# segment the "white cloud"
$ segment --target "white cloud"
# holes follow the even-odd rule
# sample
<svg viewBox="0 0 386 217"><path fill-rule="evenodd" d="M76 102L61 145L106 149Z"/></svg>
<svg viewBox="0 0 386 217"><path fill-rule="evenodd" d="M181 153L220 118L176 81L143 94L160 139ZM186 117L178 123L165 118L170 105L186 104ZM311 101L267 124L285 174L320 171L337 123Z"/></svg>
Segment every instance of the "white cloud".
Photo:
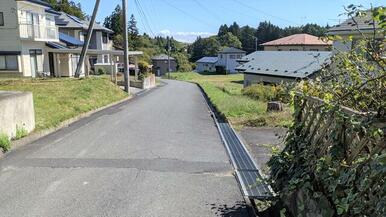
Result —
<svg viewBox="0 0 386 217"><path fill-rule="evenodd" d="M198 36L200 36L204 38L209 37L216 34L208 32L173 32L169 30L165 29L165 30L160 30L159 35L166 37L164 36L171 36L176 40L182 42L191 43L195 41Z"/></svg>

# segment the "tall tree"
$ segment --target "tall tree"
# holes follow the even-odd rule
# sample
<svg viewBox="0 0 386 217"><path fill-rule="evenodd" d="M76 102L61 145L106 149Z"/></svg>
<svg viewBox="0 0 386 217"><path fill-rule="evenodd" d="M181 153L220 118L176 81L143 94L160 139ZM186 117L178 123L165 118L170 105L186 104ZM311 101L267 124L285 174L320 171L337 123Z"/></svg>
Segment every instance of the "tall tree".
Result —
<svg viewBox="0 0 386 217"><path fill-rule="evenodd" d="M55 0L43 0L46 2L50 4L52 8L53 8L58 11L62 11L66 13L77 17L81 19L85 19L86 15L85 14L82 10L81 4L79 3L75 3L74 1L70 0L63 0L59 1Z"/></svg>
<svg viewBox="0 0 386 217"><path fill-rule="evenodd" d="M230 27L229 25L228 31L230 32L235 36L239 38L240 38L241 34L240 36L241 31L240 33L240 27L235 21Z"/></svg>
<svg viewBox="0 0 386 217"><path fill-rule="evenodd" d="M226 47L230 47L241 48L242 46L242 44L237 36L234 35L230 32L227 33L219 38L221 45L222 46Z"/></svg>
<svg viewBox="0 0 386 217"><path fill-rule="evenodd" d="M265 22L261 22L258 27L256 33L256 37L258 38L258 42L259 44L274 40L279 38L283 36L283 32L281 28L277 26L270 23L271 22L263 21Z"/></svg>
<svg viewBox="0 0 386 217"><path fill-rule="evenodd" d="M256 50L256 36L255 38L256 29L253 28L248 26L241 27L240 40L242 44L242 50L247 51L245 52L250 53Z"/></svg>
<svg viewBox="0 0 386 217"><path fill-rule="evenodd" d="M217 36L220 37L228 33L229 31L229 29L227 25L225 23L223 26L222 24L219 28L219 30Z"/></svg>
<svg viewBox="0 0 386 217"><path fill-rule="evenodd" d="M106 17L104 21L104 25L105 27L114 31L114 35L122 34L123 32L123 25L122 10L120 5L118 4L110 16Z"/></svg>

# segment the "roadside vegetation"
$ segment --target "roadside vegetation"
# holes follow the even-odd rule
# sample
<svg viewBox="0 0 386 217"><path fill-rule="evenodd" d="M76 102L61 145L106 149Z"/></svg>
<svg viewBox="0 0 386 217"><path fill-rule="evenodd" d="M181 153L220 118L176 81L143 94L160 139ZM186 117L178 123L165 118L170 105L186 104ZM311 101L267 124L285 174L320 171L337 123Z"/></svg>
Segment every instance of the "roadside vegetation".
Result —
<svg viewBox="0 0 386 217"><path fill-rule="evenodd" d="M275 98L267 96L278 96L276 89L270 86L254 87L246 89L243 89L243 75L239 74L226 75L206 74L201 74L193 72L179 72L170 74L173 79L198 83L204 90L217 110L231 122L236 128L240 128L248 126L253 127L267 126L276 127L289 127L292 123L292 108L287 105L284 106L284 110L281 112L267 112L267 101ZM259 90L264 90L264 93L260 93Z"/></svg>
<svg viewBox="0 0 386 217"><path fill-rule="evenodd" d="M109 104L127 97L127 94L121 90L115 85L109 81L107 77L92 77L85 79L50 79L46 80L38 79L7 79L0 80L0 90L29 91L33 93L34 101L36 125L36 130L42 130L57 126L62 122L78 115ZM19 138L25 136L22 129L20 129L18 134Z"/></svg>

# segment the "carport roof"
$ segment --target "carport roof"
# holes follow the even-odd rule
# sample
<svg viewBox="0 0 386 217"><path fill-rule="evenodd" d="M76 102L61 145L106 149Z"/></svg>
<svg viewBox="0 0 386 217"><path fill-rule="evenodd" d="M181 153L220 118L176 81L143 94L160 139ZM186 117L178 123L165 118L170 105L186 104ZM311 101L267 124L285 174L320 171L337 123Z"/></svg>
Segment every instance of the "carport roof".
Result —
<svg viewBox="0 0 386 217"><path fill-rule="evenodd" d="M69 54L80 54L82 49L81 48L69 49L71 48L62 47L64 46L57 43L51 42L46 44L49 48L48 47L48 52L56 53ZM93 55L108 54L120 56L124 54L125 53L121 50L104 50L88 49L87 53L88 55L92 54ZM129 51L128 54L130 56L138 56L143 54L143 52L141 51Z"/></svg>

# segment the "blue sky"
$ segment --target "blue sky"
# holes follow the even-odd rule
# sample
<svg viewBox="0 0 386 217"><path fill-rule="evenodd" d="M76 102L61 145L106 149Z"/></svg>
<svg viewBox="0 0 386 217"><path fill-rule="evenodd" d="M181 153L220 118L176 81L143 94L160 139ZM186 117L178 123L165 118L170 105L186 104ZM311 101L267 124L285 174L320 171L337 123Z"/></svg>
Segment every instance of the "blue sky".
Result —
<svg viewBox="0 0 386 217"><path fill-rule="evenodd" d="M198 35L205 36L217 33L218 28L222 23L231 24L234 20L240 25L248 25L256 27L260 21L268 20L277 25L283 27L300 25L308 23L316 23L322 25L328 24L333 25L345 18L338 15L344 12L343 6L351 4L360 4L366 7L381 5L381 1L377 0L128 0L129 14L134 14L138 22L138 26L141 33L145 32L151 35L173 35L177 40L192 42ZM97 19L98 21L103 22L104 18L112 13L117 4L121 4L121 0L101 0L100 8ZM95 0L74 0L81 3L84 11L91 15ZM143 14L141 13L136 1L140 4L143 10Z"/></svg>

